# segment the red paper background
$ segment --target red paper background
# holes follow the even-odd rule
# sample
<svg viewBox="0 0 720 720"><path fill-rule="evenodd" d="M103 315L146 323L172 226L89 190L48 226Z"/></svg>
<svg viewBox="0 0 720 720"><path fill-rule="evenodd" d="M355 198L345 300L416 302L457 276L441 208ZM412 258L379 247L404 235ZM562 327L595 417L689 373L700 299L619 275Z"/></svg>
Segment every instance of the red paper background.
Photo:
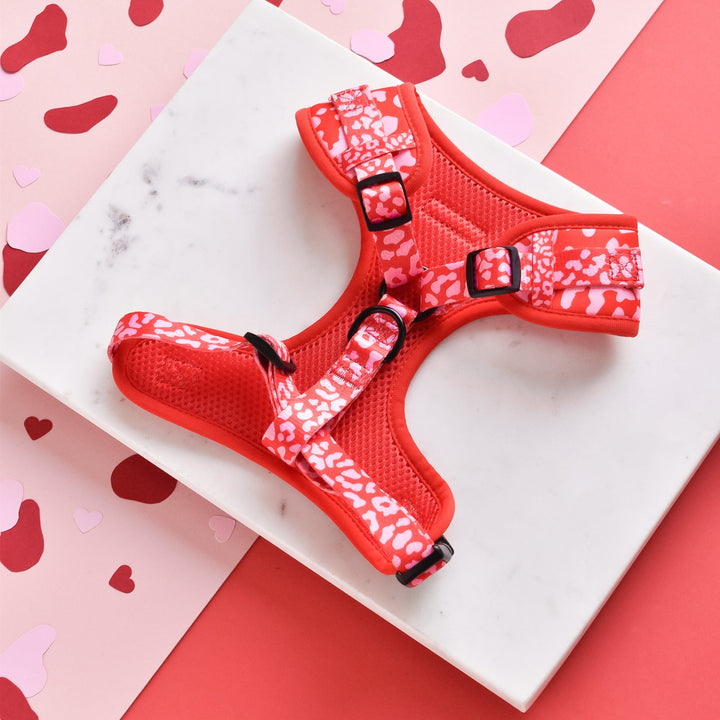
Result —
<svg viewBox="0 0 720 720"><path fill-rule="evenodd" d="M586 634L531 710L523 715L261 539L253 547L126 715L125 720L204 718L445 718L557 720L674 719L712 720L720 716L720 447L715 447ZM720 90L713 65L717 62L720 19L715 0L667 0L546 159L546 164L719 268L720 248L715 227L718 190Z"/></svg>

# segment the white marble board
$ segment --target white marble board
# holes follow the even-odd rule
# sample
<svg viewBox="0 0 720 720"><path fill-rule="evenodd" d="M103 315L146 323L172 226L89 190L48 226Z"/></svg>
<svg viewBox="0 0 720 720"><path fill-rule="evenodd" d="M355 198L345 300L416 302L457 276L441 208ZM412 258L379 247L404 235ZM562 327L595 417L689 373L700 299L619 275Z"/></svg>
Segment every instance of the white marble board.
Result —
<svg viewBox="0 0 720 720"><path fill-rule="evenodd" d="M456 557L439 575L412 591L373 570L316 507L275 477L228 450L148 414L123 399L113 383L105 349L117 319L130 310L150 310L174 319L235 332L251 330L288 338L324 313L345 288L359 251L359 232L351 205L320 176L303 149L294 124L294 110L326 99L330 92L362 82L381 87L395 80L263 1L254 1L94 196L0 313L0 357L8 364L520 709L528 708L592 620L717 437L720 427L720 313L720 274L646 228L640 230L647 279L640 336L630 339L548 330L508 317L480 320L462 328L432 353L412 382L407 401L408 423L419 447L454 489L458 509L448 533ZM474 160L507 183L553 204L584 211L608 211L607 205L427 99L427 107L443 129Z"/></svg>

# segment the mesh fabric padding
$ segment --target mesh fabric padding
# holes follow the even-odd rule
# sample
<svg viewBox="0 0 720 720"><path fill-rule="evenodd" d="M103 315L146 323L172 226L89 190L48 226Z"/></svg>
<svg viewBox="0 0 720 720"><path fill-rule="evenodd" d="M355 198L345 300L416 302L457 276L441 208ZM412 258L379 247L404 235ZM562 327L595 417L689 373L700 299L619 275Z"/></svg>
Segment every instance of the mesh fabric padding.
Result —
<svg viewBox="0 0 720 720"><path fill-rule="evenodd" d="M260 449L261 438L273 418L265 384L249 349L237 352L199 352L166 343L149 340L138 343L126 358L125 371L128 381L140 392L207 425L209 435L215 426ZM438 265L463 259L468 252L495 244L504 231L534 215L481 186L453 163L437 146L433 146L434 168L421 189L411 198L414 234L424 266ZM390 398L406 392L394 378L411 352L422 342L423 329L443 321L442 313L410 326L404 348L393 362L385 366L350 408L333 431L333 436L381 487L400 502L426 528L430 528L439 514L438 499L431 486L421 477L404 450L395 441L387 409ZM382 275L377 265L352 296L346 297L341 319L301 346L288 341L288 347L298 368L294 377L300 391L316 382L345 348L347 330L360 311L376 302ZM404 289L403 301L417 306L417 288Z"/></svg>

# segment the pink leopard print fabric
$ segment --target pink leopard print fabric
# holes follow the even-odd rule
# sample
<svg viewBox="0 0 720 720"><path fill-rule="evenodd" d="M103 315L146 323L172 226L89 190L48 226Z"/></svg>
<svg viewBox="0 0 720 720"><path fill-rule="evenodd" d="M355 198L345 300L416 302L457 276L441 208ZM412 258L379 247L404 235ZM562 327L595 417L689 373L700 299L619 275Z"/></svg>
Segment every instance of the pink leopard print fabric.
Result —
<svg viewBox="0 0 720 720"><path fill-rule="evenodd" d="M332 428L350 404L375 376L397 339L398 328L394 321L378 313L369 316L350 339L343 355L315 385L303 394L299 392L292 377L268 363L257 362L265 376L270 398L277 415L263 437L263 445L287 464L294 465L312 482L324 490L332 491L344 500L349 510L356 514L374 539L377 546L398 571L405 572L433 551L433 541L409 512L383 490L338 444L331 435ZM379 304L395 309L409 324L415 316L415 312L386 295ZM289 360L289 354L284 344L268 336L264 336L283 360Z"/></svg>
<svg viewBox="0 0 720 720"><path fill-rule="evenodd" d="M633 229L573 227L548 229L533 233L514 242L519 252L521 268L520 290L517 295L522 301L535 307L567 310L574 309L589 315L603 314L607 316L638 318L639 310L639 291L644 282L640 252L637 246L637 234ZM420 281L422 310L470 300L466 277L466 264L465 260L424 270ZM484 249L475 256L474 273L475 288L481 290L508 286L512 280L509 253L502 247Z"/></svg>

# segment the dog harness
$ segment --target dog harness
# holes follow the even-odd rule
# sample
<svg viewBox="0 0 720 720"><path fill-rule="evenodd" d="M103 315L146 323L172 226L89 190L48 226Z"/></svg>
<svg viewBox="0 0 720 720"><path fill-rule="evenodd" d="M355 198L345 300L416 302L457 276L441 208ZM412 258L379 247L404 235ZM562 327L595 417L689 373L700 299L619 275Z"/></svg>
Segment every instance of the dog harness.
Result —
<svg viewBox="0 0 720 720"><path fill-rule="evenodd" d="M643 275L635 219L622 214L575 214L533 199L501 183L465 157L436 126L410 84L370 91L365 85L331 95L330 101L297 111L296 120L305 147L328 180L354 201L361 227L361 254L348 288L324 317L283 343L267 335L238 335L169 320L149 312L133 312L121 318L108 349L116 384L128 398L149 411L229 447L274 472L322 508L373 566L410 587L420 583L448 562L454 552L444 535L454 513L453 493L412 441L404 416L404 400L411 377L432 348L458 327L480 317L508 313L548 327L636 336Z"/></svg>

